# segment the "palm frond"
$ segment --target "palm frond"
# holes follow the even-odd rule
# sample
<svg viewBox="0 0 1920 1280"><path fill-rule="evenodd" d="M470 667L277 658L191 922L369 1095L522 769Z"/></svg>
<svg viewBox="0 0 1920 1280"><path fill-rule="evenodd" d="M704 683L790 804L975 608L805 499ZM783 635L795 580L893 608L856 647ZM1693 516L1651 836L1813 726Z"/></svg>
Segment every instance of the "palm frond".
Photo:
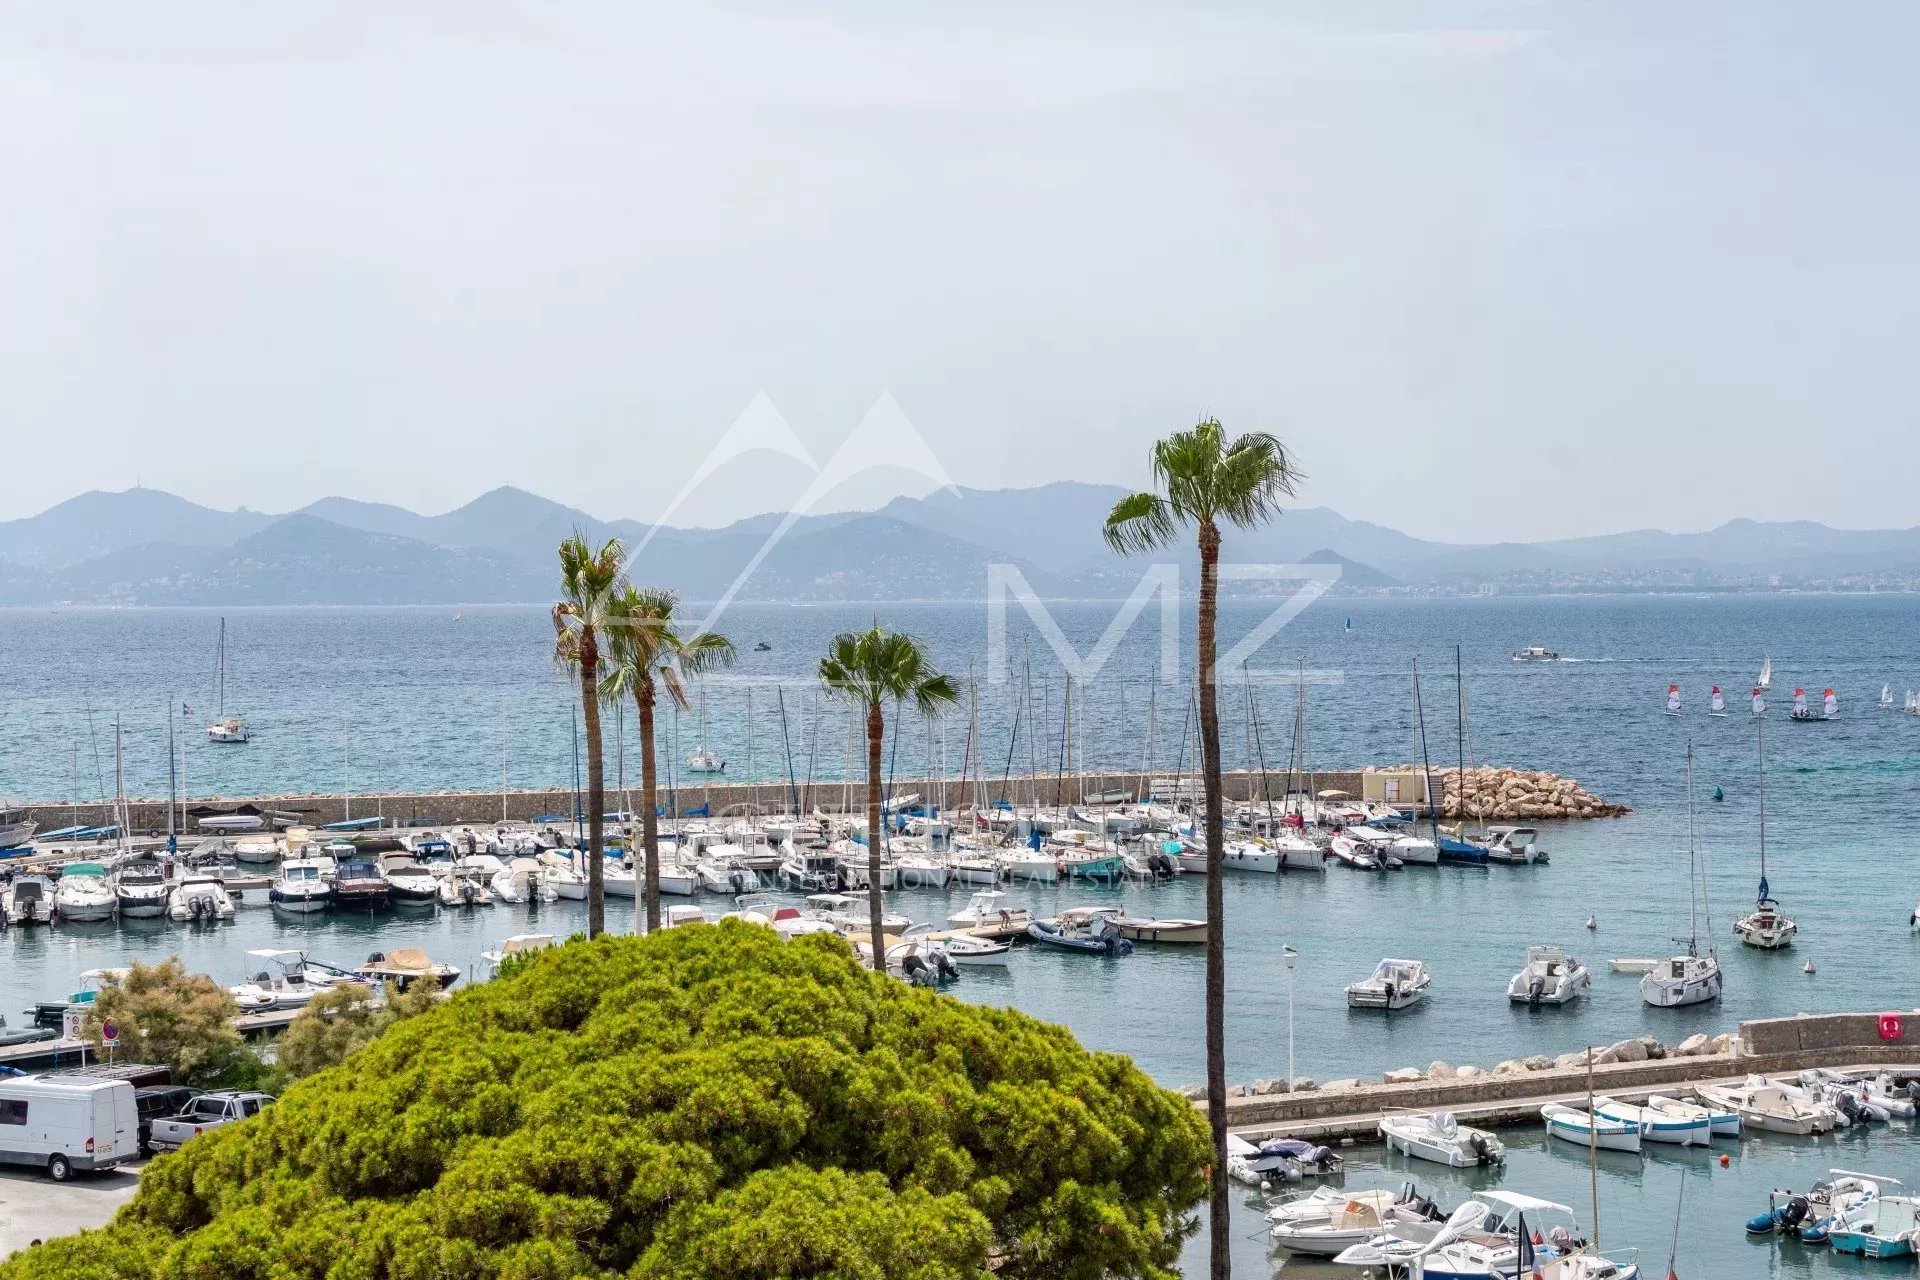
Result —
<svg viewBox="0 0 1920 1280"><path fill-rule="evenodd" d="M1109 547L1121 554L1130 554L1163 546L1170 542L1178 529L1167 503L1156 494L1140 492L1128 495L1117 502L1107 516L1103 532Z"/></svg>

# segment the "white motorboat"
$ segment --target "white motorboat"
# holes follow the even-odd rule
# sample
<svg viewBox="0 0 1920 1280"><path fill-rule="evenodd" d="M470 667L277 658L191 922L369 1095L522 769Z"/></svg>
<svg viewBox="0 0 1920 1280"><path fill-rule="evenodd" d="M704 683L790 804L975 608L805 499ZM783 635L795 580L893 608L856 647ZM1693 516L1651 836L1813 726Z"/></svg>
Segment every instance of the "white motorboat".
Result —
<svg viewBox="0 0 1920 1280"><path fill-rule="evenodd" d="M169 896L167 912L168 918L175 921L211 922L231 919L234 914L234 902L223 881L214 876L196 872L188 875L177 883Z"/></svg>
<svg viewBox="0 0 1920 1280"><path fill-rule="evenodd" d="M1649 1105L1641 1106L1619 1101L1604 1096L1593 1099L1593 1114L1602 1120L1635 1126L1644 1141L1676 1145L1710 1145L1713 1134L1711 1114L1702 1108L1694 1108L1691 1113L1675 1113Z"/></svg>
<svg viewBox="0 0 1920 1280"><path fill-rule="evenodd" d="M958 965L970 967L1006 967L1012 951L1012 944L963 934L951 934L938 940L936 945Z"/></svg>
<svg viewBox="0 0 1920 1280"><path fill-rule="evenodd" d="M1055 855L1042 849L1023 848L1003 853L999 858L1010 880L1052 884L1060 881L1062 868L1060 861Z"/></svg>
<svg viewBox="0 0 1920 1280"><path fill-rule="evenodd" d="M661 924L662 929L692 924L713 923L715 918L696 904L676 904L663 906Z"/></svg>
<svg viewBox="0 0 1920 1280"><path fill-rule="evenodd" d="M119 915L124 919L156 918L165 915L171 887L165 871L158 863L143 860L124 865L112 878Z"/></svg>
<svg viewBox="0 0 1920 1280"><path fill-rule="evenodd" d="M1262 873L1275 873L1280 869L1281 857L1278 851L1256 842L1230 839L1226 841L1222 849L1221 866L1224 871ZM1200 850L1201 862L1199 870L1205 871L1204 847ZM1184 855L1181 860L1184 868Z"/></svg>
<svg viewBox="0 0 1920 1280"><path fill-rule="evenodd" d="M279 839L267 834L257 833L243 836L232 842L233 859L238 863L260 866L270 866L280 861L285 851Z"/></svg>
<svg viewBox="0 0 1920 1280"><path fill-rule="evenodd" d="M1123 915L1115 918L1113 923L1123 936L1134 942L1169 944L1205 944L1208 931L1206 921L1193 919L1161 919L1153 917Z"/></svg>
<svg viewBox="0 0 1920 1280"><path fill-rule="evenodd" d="M1409 1157L1456 1167L1471 1167L1495 1164L1505 1159L1505 1147L1492 1132L1461 1125L1450 1112L1434 1113L1389 1113L1380 1120L1379 1131L1389 1150L1397 1150Z"/></svg>
<svg viewBox="0 0 1920 1280"><path fill-rule="evenodd" d="M843 934L867 934L871 927L870 904L866 899L838 893L809 894L804 900L803 914L812 919L827 923ZM882 933L895 934L904 932L912 922L907 917L894 913L882 913Z"/></svg>
<svg viewBox="0 0 1920 1280"><path fill-rule="evenodd" d="M302 914L326 911L332 896L331 876L334 870L333 858L325 857L289 859L282 863L276 880L269 888L269 901L274 908Z"/></svg>
<svg viewBox="0 0 1920 1280"><path fill-rule="evenodd" d="M694 875L701 888L709 892L731 895L755 892L759 887L758 873L743 863L744 849L739 845L727 843L707 847L697 858L694 865Z"/></svg>
<svg viewBox="0 0 1920 1280"><path fill-rule="evenodd" d="M503 866L487 883L495 901L510 904L522 904L530 901L551 902L559 900L557 890L543 879L540 868L531 864Z"/></svg>
<svg viewBox="0 0 1920 1280"><path fill-rule="evenodd" d="M383 874L389 888L390 901L396 905L432 905L438 901L440 882L430 869L417 863L407 862L386 867Z"/></svg>
<svg viewBox="0 0 1920 1280"><path fill-rule="evenodd" d="M1556 652L1541 646L1529 646L1513 653L1512 657L1513 661L1560 661L1560 655Z"/></svg>
<svg viewBox="0 0 1920 1280"><path fill-rule="evenodd" d="M97 922L112 919L117 909L116 894L109 883L106 866L96 863L74 863L65 867L54 891L54 904L58 920L65 922Z"/></svg>
<svg viewBox="0 0 1920 1280"><path fill-rule="evenodd" d="M558 898L573 901L583 901L587 898L589 886L587 874L557 855L546 855L550 858L558 860L545 862L540 873L543 883L554 891Z"/></svg>
<svg viewBox="0 0 1920 1280"><path fill-rule="evenodd" d="M1569 956L1559 947L1544 945L1527 947L1525 967L1509 981L1508 992L1510 1001L1526 1003L1530 1005L1559 1005L1568 1003L1586 993L1590 989L1591 976L1587 967L1576 957Z"/></svg>
<svg viewBox="0 0 1920 1280"><path fill-rule="evenodd" d="M1407 1008L1425 999L1429 992L1432 980L1422 961L1391 958L1383 959L1369 978L1349 985L1346 989L1348 1005L1353 1008L1393 1011Z"/></svg>
<svg viewBox="0 0 1920 1280"><path fill-rule="evenodd" d="M1352 869L1370 871L1385 869L1381 856L1376 854L1371 846L1342 832L1333 836L1326 850L1331 857Z"/></svg>
<svg viewBox="0 0 1920 1280"><path fill-rule="evenodd" d="M1648 1097L1644 1103L1644 1109L1675 1118L1707 1121L1712 1136L1740 1137L1741 1133L1741 1120L1738 1112L1724 1107L1704 1105L1656 1094Z"/></svg>
<svg viewBox="0 0 1920 1280"><path fill-rule="evenodd" d="M1601 1259L1591 1259L1601 1265L1591 1270L1549 1270L1563 1263L1591 1256L1574 1254L1579 1231L1570 1207L1503 1190L1486 1190L1457 1208L1440 1230L1407 1235L1385 1234L1337 1254L1333 1261L1341 1265L1374 1268L1377 1274L1421 1277L1428 1280L1507 1280L1519 1270L1518 1224L1525 1219L1535 1263L1543 1279L1550 1274L1557 1280L1633 1280L1639 1275L1637 1265L1618 1266Z"/></svg>
<svg viewBox="0 0 1920 1280"><path fill-rule="evenodd" d="M1539 846L1537 828L1518 826L1492 826L1487 828L1487 861L1511 865L1526 865L1549 862L1548 853Z"/></svg>
<svg viewBox="0 0 1920 1280"><path fill-rule="evenodd" d="M1299 1255L1329 1257L1381 1235L1395 1235L1409 1223L1439 1223L1443 1218L1431 1202L1420 1197L1409 1182L1398 1191L1372 1190L1349 1193L1337 1192L1324 1202L1308 1197L1276 1206L1269 1214L1271 1239L1278 1245Z"/></svg>
<svg viewBox="0 0 1920 1280"><path fill-rule="evenodd" d="M504 939L500 947L482 952L480 958L493 971L497 972L502 962L510 958L524 956L558 944L558 939L552 934L519 934Z"/></svg>
<svg viewBox="0 0 1920 1280"><path fill-rule="evenodd" d="M23 804L12 800L0 802L0 851L27 847L37 829L37 821L32 817Z"/></svg>
<svg viewBox="0 0 1920 1280"><path fill-rule="evenodd" d="M1760 1077L1748 1076L1749 1081L1762 1079L1779 1088L1784 1095L1799 1104L1811 1108L1816 1114L1828 1120L1835 1129L1851 1127L1857 1115L1850 1108L1844 1109L1829 1099L1828 1090L1816 1075L1815 1081L1810 1084L1800 1079L1783 1076ZM1863 1120L1869 1117L1859 1116Z"/></svg>
<svg viewBox="0 0 1920 1280"><path fill-rule="evenodd" d="M1644 974L1639 985L1643 1000L1650 1006L1664 1008L1684 1007L1717 1000L1723 992L1723 974L1711 945L1705 957L1698 953L1699 905L1705 880L1705 859L1697 856L1694 825L1693 778L1693 748L1689 741L1686 753L1687 826L1689 861L1689 934L1686 954L1674 956Z"/></svg>
<svg viewBox="0 0 1920 1280"><path fill-rule="evenodd" d="M309 966L307 953L299 950L264 949L245 952L247 980L240 985L229 989L244 1011L300 1008L341 980L337 976Z"/></svg>
<svg viewBox="0 0 1920 1280"><path fill-rule="evenodd" d="M1836 1126L1830 1109L1810 1104L1790 1095L1777 1085L1759 1076L1750 1076L1740 1085L1698 1085L1694 1090L1707 1105L1738 1114L1742 1128L1794 1135L1806 1135L1831 1131Z"/></svg>
<svg viewBox="0 0 1920 1280"><path fill-rule="evenodd" d="M490 887L491 875L461 870L457 866L441 880L439 890L439 902L442 907L470 907L491 906L494 900Z"/></svg>
<svg viewBox="0 0 1920 1280"><path fill-rule="evenodd" d="M989 889L973 892L964 908L951 914L948 918L949 925L960 928L972 928L991 926L1005 929L1023 931L1032 918L1029 908L1011 903L1005 891Z"/></svg>
<svg viewBox="0 0 1920 1280"><path fill-rule="evenodd" d="M45 876L36 872L17 874L0 893L0 912L4 913L5 923L10 926L21 926L53 923L55 890L51 881Z"/></svg>

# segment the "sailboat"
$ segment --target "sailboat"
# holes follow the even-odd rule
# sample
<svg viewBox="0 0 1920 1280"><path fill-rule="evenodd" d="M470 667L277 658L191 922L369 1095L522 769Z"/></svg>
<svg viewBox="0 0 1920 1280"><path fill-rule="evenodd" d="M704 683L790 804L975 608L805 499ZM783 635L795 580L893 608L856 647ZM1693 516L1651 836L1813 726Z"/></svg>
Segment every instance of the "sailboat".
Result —
<svg viewBox="0 0 1920 1280"><path fill-rule="evenodd" d="M1920 695L1910 689L1906 694L1905 713L1912 715L1920 715Z"/></svg>
<svg viewBox="0 0 1920 1280"><path fill-rule="evenodd" d="M1770 689L1771 684L1771 663L1770 656L1763 658L1763 664L1756 680L1757 687L1762 691Z"/></svg>
<svg viewBox="0 0 1920 1280"><path fill-rule="evenodd" d="M714 774L725 772L726 761L716 757L708 746L708 725L706 692L703 684L700 695L699 716L700 739L697 748L688 757L684 766L684 772L692 774Z"/></svg>
<svg viewBox="0 0 1920 1280"><path fill-rule="evenodd" d="M1709 716L1724 717L1728 715L1724 698L1721 689L1717 684L1711 687Z"/></svg>
<svg viewBox="0 0 1920 1280"><path fill-rule="evenodd" d="M1823 703L1822 720L1832 720L1838 718L1837 698L1834 690L1826 687L1823 691Z"/></svg>
<svg viewBox="0 0 1920 1280"><path fill-rule="evenodd" d="M217 668L217 713L215 722L208 727L207 734L211 742L229 744L246 743L249 739L249 733L243 717L226 717L224 708L225 656L226 634L225 620L223 616L220 621Z"/></svg>
<svg viewBox="0 0 1920 1280"><path fill-rule="evenodd" d="M1797 930L1797 924L1782 911L1771 895L1766 871L1765 818L1765 776L1763 727L1756 721L1756 742L1759 761L1759 816L1761 872L1754 911L1736 920L1735 933L1747 945L1763 949L1780 949L1790 945Z"/></svg>
<svg viewBox="0 0 1920 1280"><path fill-rule="evenodd" d="M1894 703L1889 684L1883 684L1883 688L1878 705L1883 709L1893 709Z"/></svg>
<svg viewBox="0 0 1920 1280"><path fill-rule="evenodd" d="M1723 976L1712 944L1704 957L1698 951L1699 919L1704 872L1695 844L1693 790L1693 749L1689 741L1686 759L1686 785L1688 812L1690 927L1687 952L1661 962L1642 976L1640 990L1644 1001L1651 1006L1664 1008L1689 1006L1718 999L1722 992Z"/></svg>
<svg viewBox="0 0 1920 1280"><path fill-rule="evenodd" d="M1757 685L1752 692L1752 714L1757 717L1765 714L1767 706L1764 696L1764 690Z"/></svg>
<svg viewBox="0 0 1920 1280"><path fill-rule="evenodd" d="M1675 683L1670 683L1666 705L1666 715L1678 716L1682 714L1682 698L1679 685Z"/></svg>
<svg viewBox="0 0 1920 1280"><path fill-rule="evenodd" d="M1805 722L1813 720L1813 716L1808 708L1806 694L1803 688L1796 688L1794 693L1793 708L1790 714L1790 720L1797 722Z"/></svg>

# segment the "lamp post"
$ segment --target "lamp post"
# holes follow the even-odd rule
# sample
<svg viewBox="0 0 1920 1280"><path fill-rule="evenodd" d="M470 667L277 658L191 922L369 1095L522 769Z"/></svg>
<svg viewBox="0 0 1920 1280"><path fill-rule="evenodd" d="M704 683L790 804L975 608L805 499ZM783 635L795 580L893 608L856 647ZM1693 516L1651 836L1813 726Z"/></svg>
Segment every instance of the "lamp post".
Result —
<svg viewBox="0 0 1920 1280"><path fill-rule="evenodd" d="M1288 1087L1292 1088L1292 1083L1295 1078L1294 1065L1293 1000L1293 972L1298 952L1290 946L1283 946L1287 975L1288 1040Z"/></svg>

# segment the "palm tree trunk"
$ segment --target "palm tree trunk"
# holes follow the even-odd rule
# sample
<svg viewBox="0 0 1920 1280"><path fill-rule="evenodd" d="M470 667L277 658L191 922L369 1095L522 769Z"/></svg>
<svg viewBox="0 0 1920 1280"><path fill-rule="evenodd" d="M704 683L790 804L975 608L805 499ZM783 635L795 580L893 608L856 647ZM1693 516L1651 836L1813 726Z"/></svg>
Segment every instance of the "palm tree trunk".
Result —
<svg viewBox="0 0 1920 1280"><path fill-rule="evenodd" d="M1225 985L1223 874L1222 866L1224 842L1215 642L1220 534L1212 521L1202 521L1199 532L1201 576L1197 623L1197 659L1204 776L1207 929L1205 991L1206 1094L1214 1151L1210 1172L1210 1275L1213 1280L1231 1280L1224 1027Z"/></svg>
<svg viewBox="0 0 1920 1280"><path fill-rule="evenodd" d="M636 932L641 927L643 910L645 932L652 933L660 927L660 877L658 855L657 777L654 730L654 690L651 680L635 684L642 759L644 874L643 904L636 904Z"/></svg>
<svg viewBox="0 0 1920 1280"><path fill-rule="evenodd" d="M870 937L875 972L884 972L886 944L883 930L881 793L880 787L884 721L881 703L874 701L869 703L866 721L867 741L867 806Z"/></svg>
<svg viewBox="0 0 1920 1280"><path fill-rule="evenodd" d="M584 719L587 743L588 789L588 935L595 938L605 931L605 912L603 871L604 809L604 780L597 670L598 659L596 638L591 630L583 632L580 645L580 664Z"/></svg>

